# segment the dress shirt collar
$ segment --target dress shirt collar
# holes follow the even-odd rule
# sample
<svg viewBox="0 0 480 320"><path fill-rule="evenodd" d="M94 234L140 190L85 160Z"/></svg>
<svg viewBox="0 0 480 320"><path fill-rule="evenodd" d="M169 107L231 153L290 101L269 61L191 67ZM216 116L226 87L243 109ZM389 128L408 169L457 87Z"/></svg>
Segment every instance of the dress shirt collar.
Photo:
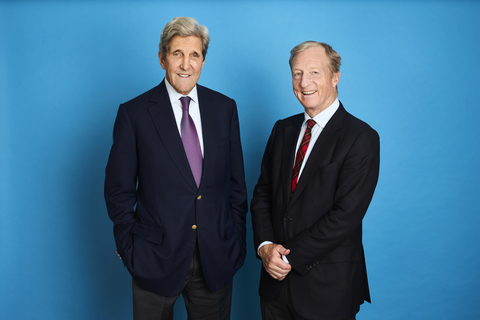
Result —
<svg viewBox="0 0 480 320"><path fill-rule="evenodd" d="M335 101L327 108L314 117L313 120L323 129L326 125L330 119L338 109L339 107L339 100L335 98ZM313 118L311 118L305 111L304 116L304 121L303 125L305 125L306 121Z"/></svg>
<svg viewBox="0 0 480 320"><path fill-rule="evenodd" d="M181 97L186 96L177 92L171 85L165 77L165 83L166 87L172 106L173 106L178 102ZM191 99L191 100L197 104L198 104L198 100L197 85L194 86L194 87L188 95Z"/></svg>

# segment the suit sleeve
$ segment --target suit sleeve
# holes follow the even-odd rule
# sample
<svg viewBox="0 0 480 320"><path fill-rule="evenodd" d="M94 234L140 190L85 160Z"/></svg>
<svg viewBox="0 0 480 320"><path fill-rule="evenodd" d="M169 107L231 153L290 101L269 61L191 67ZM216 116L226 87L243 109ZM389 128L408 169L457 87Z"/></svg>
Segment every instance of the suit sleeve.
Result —
<svg viewBox="0 0 480 320"><path fill-rule="evenodd" d="M247 197L242 149L240 135L239 122L237 109L235 101L233 103L233 112L231 120L231 153L230 157L231 165L230 171L231 175L230 210L235 220L236 227L241 240L240 242L243 247L244 253L246 253L246 215L248 210Z"/></svg>
<svg viewBox="0 0 480 320"><path fill-rule="evenodd" d="M128 264L130 255L128 253L133 241L130 231L135 223L135 210L137 191L136 187L137 181L137 163L136 142L134 130L133 126L126 109L123 105L120 105L114 125L113 138L113 143L106 168L106 173L104 189L104 194L108 213L110 218L114 224L114 235L118 251L122 258L124 263Z"/></svg>
<svg viewBox="0 0 480 320"><path fill-rule="evenodd" d="M376 131L370 128L361 132L353 142L341 167L338 175L332 208L317 221L314 225L298 234L284 246L292 251L287 257L293 268L302 274L307 274L310 265L317 264L334 249L339 246L359 228L372 198L377 183L379 171L379 138Z"/></svg>
<svg viewBox="0 0 480 320"><path fill-rule="evenodd" d="M272 179L271 174L274 139L278 121L273 128L266 147L261 165L261 174L255 187L251 205L252 223L254 234L254 239L255 253L259 245L265 241L274 241L275 237L271 220L272 208Z"/></svg>

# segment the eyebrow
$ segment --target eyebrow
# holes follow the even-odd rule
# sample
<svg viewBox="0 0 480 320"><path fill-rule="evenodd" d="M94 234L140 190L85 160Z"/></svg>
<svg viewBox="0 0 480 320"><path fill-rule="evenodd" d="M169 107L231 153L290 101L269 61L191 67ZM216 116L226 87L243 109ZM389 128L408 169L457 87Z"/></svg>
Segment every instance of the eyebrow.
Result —
<svg viewBox="0 0 480 320"><path fill-rule="evenodd" d="M196 54L200 56L201 56L201 53L200 53L196 51L192 51L192 52L188 54ZM173 51L173 53L178 53L176 52L184 53L184 51L180 49L176 49L178 50Z"/></svg>

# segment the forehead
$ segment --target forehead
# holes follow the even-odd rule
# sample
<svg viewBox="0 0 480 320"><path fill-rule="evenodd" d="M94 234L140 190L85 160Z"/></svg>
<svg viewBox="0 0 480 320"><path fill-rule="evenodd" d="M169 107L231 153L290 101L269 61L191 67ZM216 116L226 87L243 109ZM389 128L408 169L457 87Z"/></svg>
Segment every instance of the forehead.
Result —
<svg viewBox="0 0 480 320"><path fill-rule="evenodd" d="M169 50L171 51L175 51L196 52L201 53L202 51L202 41L199 37L193 36L182 37L177 35L172 38L169 44Z"/></svg>
<svg viewBox="0 0 480 320"><path fill-rule="evenodd" d="M311 47L297 54L294 59L292 65L292 69L300 69L316 67L328 67L328 61L324 47Z"/></svg>

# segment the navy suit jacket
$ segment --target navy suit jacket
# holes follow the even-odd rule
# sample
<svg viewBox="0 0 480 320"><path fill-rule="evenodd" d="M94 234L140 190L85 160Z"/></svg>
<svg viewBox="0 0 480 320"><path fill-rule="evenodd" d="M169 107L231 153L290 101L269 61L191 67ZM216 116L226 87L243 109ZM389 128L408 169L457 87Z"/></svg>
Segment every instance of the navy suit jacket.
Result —
<svg viewBox="0 0 480 320"><path fill-rule="evenodd" d="M117 249L127 269L142 288L167 296L178 295L186 277L197 241L204 274L209 287L213 291L217 291L230 282L238 269L243 265L246 252L246 234L245 219L247 211L247 201L243 159L240 137L238 115L235 101L219 93L198 85L197 90L203 131L204 155L202 179L198 189L187 159L164 81L160 85L129 101L120 105L114 127L113 142L106 170L105 195L108 213L114 224L114 233Z"/></svg>
<svg viewBox="0 0 480 320"><path fill-rule="evenodd" d="M378 178L379 168L379 138L377 132L365 123L349 114L341 105L329 121L318 138L306 163L293 195L290 198L290 192L296 144L304 118L304 113L276 122L268 141L261 167L261 174L255 189L251 207L255 249L265 240L280 244L291 251L287 257L293 269L288 276L293 306L301 316L308 319L343 319L355 315L364 300L370 301L362 239L362 221L372 198ZM259 294L266 301L274 299L283 283L272 278L262 266Z"/></svg>

